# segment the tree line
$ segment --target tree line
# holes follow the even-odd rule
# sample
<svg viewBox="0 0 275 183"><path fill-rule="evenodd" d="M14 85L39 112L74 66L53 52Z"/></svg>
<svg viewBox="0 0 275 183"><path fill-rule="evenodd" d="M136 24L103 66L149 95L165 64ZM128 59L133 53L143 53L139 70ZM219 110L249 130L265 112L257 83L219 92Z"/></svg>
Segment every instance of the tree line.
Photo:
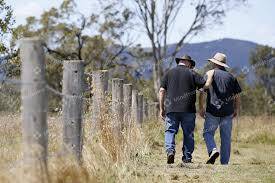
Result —
<svg viewBox="0 0 275 183"><path fill-rule="evenodd" d="M5 71L8 77L16 78L20 77L20 64L17 52L17 41L24 37L40 36L44 41L47 54L47 79L52 87L57 90L61 90L61 74L63 60L85 60L85 72L90 72L101 69L108 69L114 77L119 77L129 82L136 83L137 88L144 91L144 95L152 99L156 99L162 75L170 68L176 55L188 40L215 25L222 24L223 19L230 10L246 4L247 0L201 0L193 1L171 0L132 0L128 1L112 0L103 1L97 0L93 3L98 10L85 15L79 8L77 3L73 0L64 0L59 7L53 7L43 12L40 17L28 17L23 25L14 26L13 10L4 0L0 0L1 17L0 21L1 31L1 39L0 50L1 54L13 55ZM260 46L251 53L249 71L255 73L254 84L247 84L246 79L247 72L238 72L238 77L242 84L244 92L242 97L244 114L257 115L274 112L274 62L270 61L274 55L274 48L266 46ZM173 33L173 25L180 22L188 27L181 34L173 49L169 49L169 39ZM138 77L143 74L139 69L145 60L151 60L152 66L152 78ZM137 30L145 37L150 45L149 50L136 43ZM53 109L60 108L60 98L52 95L50 103ZM183 10L184 6L193 9L194 15L187 15ZM5 100L1 100L1 109L6 108ZM89 86L90 78L87 78L87 89ZM162 65L167 64L168 68ZM131 60L131 64L126 63ZM1 90L5 91L2 86Z"/></svg>

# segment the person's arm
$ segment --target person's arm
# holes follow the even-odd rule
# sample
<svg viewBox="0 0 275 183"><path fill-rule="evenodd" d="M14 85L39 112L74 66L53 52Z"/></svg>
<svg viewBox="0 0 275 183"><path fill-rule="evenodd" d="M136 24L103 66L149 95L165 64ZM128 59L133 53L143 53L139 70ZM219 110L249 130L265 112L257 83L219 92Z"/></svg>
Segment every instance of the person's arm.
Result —
<svg viewBox="0 0 275 183"><path fill-rule="evenodd" d="M213 80L214 70L209 70L206 74L207 79L205 84L203 88L206 89L208 89L211 85Z"/></svg>
<svg viewBox="0 0 275 183"><path fill-rule="evenodd" d="M160 117L164 120L165 118L165 114L164 103L166 92L167 91L163 88L160 88L159 95L159 102L160 106L159 104L160 110L159 108L160 114L159 112Z"/></svg>
<svg viewBox="0 0 275 183"><path fill-rule="evenodd" d="M201 75L193 71L195 84L197 89L200 89L204 87L206 81L205 80Z"/></svg>
<svg viewBox="0 0 275 183"><path fill-rule="evenodd" d="M164 121L165 115L165 108L164 103L166 95L168 83L168 79L167 72L162 79L159 92L159 115Z"/></svg>
<svg viewBox="0 0 275 183"><path fill-rule="evenodd" d="M202 91L200 91L199 96L199 113L202 118L205 118L205 109L204 105L205 101L205 97L206 93Z"/></svg>

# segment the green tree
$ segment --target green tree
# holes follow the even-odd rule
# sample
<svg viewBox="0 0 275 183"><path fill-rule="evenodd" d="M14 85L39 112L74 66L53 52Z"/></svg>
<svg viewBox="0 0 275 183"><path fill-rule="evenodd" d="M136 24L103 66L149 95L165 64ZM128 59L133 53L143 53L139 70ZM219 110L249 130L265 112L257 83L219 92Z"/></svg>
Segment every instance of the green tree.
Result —
<svg viewBox="0 0 275 183"><path fill-rule="evenodd" d="M121 62L122 58L122 53L128 49L132 45L131 38L126 34L130 26L130 21L133 15L127 8L121 8L117 2L120 2L118 0L107 2L100 4L100 9L97 13L93 13L86 15L79 11L77 5L74 0L64 0L60 7L56 8L54 7L47 11L43 12L39 18L33 17L27 17L25 25L20 25L14 29L11 45L15 46L16 41L24 37L32 37L37 36L43 39L45 43L44 45L48 54L46 55L47 61L46 65L48 82L55 90L61 90L62 64L63 60L70 60L75 59L80 60L84 60L86 73L94 70L103 69L109 69L111 72L115 70L119 67L124 67L128 66ZM20 73L20 63L17 58L18 67L14 68L14 70L10 70L11 76L18 76ZM58 107L57 105L61 97L53 96L50 98L54 98L52 105Z"/></svg>
<svg viewBox="0 0 275 183"><path fill-rule="evenodd" d="M7 51L7 48L5 44L7 38L7 34L11 32L13 23L14 23L13 15L13 11L11 7L12 6L7 5L7 4L4 0L0 0L0 53Z"/></svg>
<svg viewBox="0 0 275 183"><path fill-rule="evenodd" d="M255 73L255 81L254 86L246 86L247 91L242 98L245 108L244 110L251 114L257 115L268 114L273 114L275 111L275 62L274 64L275 58L275 49L271 47L267 46L259 46L250 54L250 64L249 71Z"/></svg>
<svg viewBox="0 0 275 183"><path fill-rule="evenodd" d="M76 3L72 0L64 0L59 8L52 7L49 11L45 11L40 18L28 17L26 25L21 25L16 28L13 38L13 42L23 37L39 36L45 41L45 45L49 53L56 59L61 59L65 60L70 59L75 59L84 60L88 69L89 68L93 70L98 69L105 69L115 63L116 59L130 44L127 40L125 45L121 37L124 35L131 17L131 12L126 9L119 11L116 10L115 1L103 7L101 12L97 14L93 13L87 16L78 11Z"/></svg>
<svg viewBox="0 0 275 183"><path fill-rule="evenodd" d="M253 86L250 86L246 84L242 86L243 91L241 94L241 113L244 115L253 115L251 116L266 115L273 114L275 111L274 105L271 102L271 98L272 97L265 95L265 88L261 85L258 84Z"/></svg>
<svg viewBox="0 0 275 183"><path fill-rule="evenodd" d="M274 101L275 101L275 49L268 46L258 46L255 51L253 51L250 57L251 68L252 68L256 75L256 83L262 85L265 89L265 94L271 96Z"/></svg>

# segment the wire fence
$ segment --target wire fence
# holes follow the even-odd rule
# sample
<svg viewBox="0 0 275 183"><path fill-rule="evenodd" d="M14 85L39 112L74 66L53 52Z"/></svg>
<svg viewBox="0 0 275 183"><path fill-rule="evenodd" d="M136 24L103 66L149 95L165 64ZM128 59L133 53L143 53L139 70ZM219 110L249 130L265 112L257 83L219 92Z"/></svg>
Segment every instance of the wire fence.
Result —
<svg viewBox="0 0 275 183"><path fill-rule="evenodd" d="M1 81L2 82L0 95L6 99L10 98L11 91L17 93L18 98L21 102L22 124L22 134L23 154L22 159L17 160L6 168L12 170L15 165L20 163L33 162L32 159L47 164L48 157L62 156L65 154L73 154L80 163L83 143L83 122L88 120L84 119L87 117L94 127L95 131L106 111L102 108L108 107L107 111L112 118L114 131L118 136L122 132L123 128L130 127L129 123L133 122L141 126L148 118L148 114L153 111L152 118L157 119L157 106L155 102L148 102L144 99L143 94L133 89L131 84L124 84L122 79L113 78L108 78L108 71L96 71L92 73L84 73L84 66L83 61L68 60L68 61L57 60L48 55L49 60L55 64L59 64L63 66L63 70L62 91L60 91L49 84L45 75L46 71L45 62L46 57L42 42L36 39L30 38L23 40L20 45L21 71L21 79L3 77ZM58 153L48 153L48 137L49 135L47 118L48 110L48 95L62 98L62 111L61 109L63 132L61 133L63 136L63 149L62 154ZM12 60L6 57L7 61L1 62L0 69L4 69L9 66L19 67L9 62ZM89 115L84 115L83 110L84 103L90 106ZM19 102L12 99L8 104L10 108L14 108ZM10 145L20 143L13 140L6 140L5 143ZM84 76L91 77L91 86L85 82ZM107 83L111 79L111 88ZM86 96L85 93L90 93L90 96ZM5 92L9 88L9 93ZM91 134L95 134L92 130Z"/></svg>

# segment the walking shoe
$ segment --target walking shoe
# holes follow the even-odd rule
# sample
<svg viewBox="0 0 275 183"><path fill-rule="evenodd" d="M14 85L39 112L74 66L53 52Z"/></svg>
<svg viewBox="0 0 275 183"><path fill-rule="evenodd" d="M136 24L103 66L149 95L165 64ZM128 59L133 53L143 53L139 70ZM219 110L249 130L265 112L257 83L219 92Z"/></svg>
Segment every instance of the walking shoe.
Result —
<svg viewBox="0 0 275 183"><path fill-rule="evenodd" d="M192 163L192 159L188 159L182 158L182 162L185 163Z"/></svg>
<svg viewBox="0 0 275 183"><path fill-rule="evenodd" d="M210 154L209 157L208 162L207 160L206 164L214 164L216 159L218 158L219 154L219 153L215 147Z"/></svg>
<svg viewBox="0 0 275 183"><path fill-rule="evenodd" d="M167 155L167 164L173 164L174 162L174 158L175 156L173 152L169 152Z"/></svg>

